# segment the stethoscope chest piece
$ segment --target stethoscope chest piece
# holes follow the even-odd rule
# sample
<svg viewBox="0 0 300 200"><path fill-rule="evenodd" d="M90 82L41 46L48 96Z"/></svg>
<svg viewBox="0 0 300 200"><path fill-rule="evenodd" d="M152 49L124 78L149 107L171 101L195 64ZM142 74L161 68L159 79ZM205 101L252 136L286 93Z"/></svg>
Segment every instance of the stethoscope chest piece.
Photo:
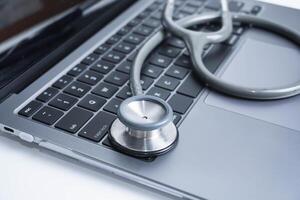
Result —
<svg viewBox="0 0 300 200"><path fill-rule="evenodd" d="M176 143L178 136L177 129L173 122L173 112L171 107L166 102L159 98L146 95L137 95L129 98L122 102L118 110L118 117L112 124L109 134L109 138L114 147L128 154L140 157L150 157L163 154L169 151Z"/></svg>

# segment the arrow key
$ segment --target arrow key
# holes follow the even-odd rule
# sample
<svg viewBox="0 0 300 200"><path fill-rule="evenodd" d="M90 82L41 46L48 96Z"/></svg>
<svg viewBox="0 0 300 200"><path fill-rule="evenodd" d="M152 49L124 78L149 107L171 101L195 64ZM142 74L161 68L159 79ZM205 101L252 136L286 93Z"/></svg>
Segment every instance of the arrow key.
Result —
<svg viewBox="0 0 300 200"><path fill-rule="evenodd" d="M48 125L51 125L55 123L63 114L63 112L53 108L47 106L43 108L38 112L34 115L32 119Z"/></svg>
<svg viewBox="0 0 300 200"><path fill-rule="evenodd" d="M56 108L58 108L64 111L66 111L70 109L77 101L77 98L75 98L65 94L60 94L58 95L48 104Z"/></svg>

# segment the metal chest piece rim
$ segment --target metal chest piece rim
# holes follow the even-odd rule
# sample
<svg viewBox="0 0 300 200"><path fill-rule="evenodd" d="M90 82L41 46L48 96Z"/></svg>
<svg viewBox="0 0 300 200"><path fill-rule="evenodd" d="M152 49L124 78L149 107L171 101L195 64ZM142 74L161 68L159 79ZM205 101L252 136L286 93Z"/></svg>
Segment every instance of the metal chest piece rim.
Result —
<svg viewBox="0 0 300 200"><path fill-rule="evenodd" d="M173 122L173 111L169 104L157 97L146 95L137 95L139 96L134 96L127 99L122 102L118 110L118 118L113 122L108 136L113 146L120 151L136 157L154 157L166 153L174 147L178 138L178 132L176 127Z"/></svg>

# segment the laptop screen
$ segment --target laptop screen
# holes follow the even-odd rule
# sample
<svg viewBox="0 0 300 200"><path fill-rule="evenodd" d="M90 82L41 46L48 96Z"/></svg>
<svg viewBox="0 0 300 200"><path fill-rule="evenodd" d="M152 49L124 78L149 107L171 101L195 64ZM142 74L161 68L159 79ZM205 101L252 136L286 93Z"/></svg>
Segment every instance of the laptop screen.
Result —
<svg viewBox="0 0 300 200"><path fill-rule="evenodd" d="M0 0L0 99L4 90L10 90L20 83L23 83L17 79L21 77L31 82L54 65L52 64L57 62L104 27L120 14L133 4L136 0L41 0ZM47 61L47 65L35 65L42 60ZM33 73L37 77L32 77ZM51 54L53 52L57 53Z"/></svg>
<svg viewBox="0 0 300 200"><path fill-rule="evenodd" d="M0 2L0 43L19 34L20 33L31 28L32 27L40 23L77 5L83 2L85 0L55 0L55 3L51 0L2 0Z"/></svg>

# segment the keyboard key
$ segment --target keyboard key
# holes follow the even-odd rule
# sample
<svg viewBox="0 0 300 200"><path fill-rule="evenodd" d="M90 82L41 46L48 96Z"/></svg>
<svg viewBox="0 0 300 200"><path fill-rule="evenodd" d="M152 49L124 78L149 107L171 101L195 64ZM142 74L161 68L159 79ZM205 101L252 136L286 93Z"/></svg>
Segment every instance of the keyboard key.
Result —
<svg viewBox="0 0 300 200"><path fill-rule="evenodd" d="M121 86L125 84L129 78L129 76L127 74L115 71L109 75L105 80L106 82L119 86Z"/></svg>
<svg viewBox="0 0 300 200"><path fill-rule="evenodd" d="M155 3L152 4L146 9L152 12L157 9L159 8L159 4Z"/></svg>
<svg viewBox="0 0 300 200"><path fill-rule="evenodd" d="M188 14L194 14L197 10L198 8L194 6L192 6L186 5L188 6L184 6L184 7L180 9L180 11Z"/></svg>
<svg viewBox="0 0 300 200"><path fill-rule="evenodd" d="M103 57L103 60L109 61L116 64L120 62L125 58L125 54L114 51L112 51L110 52Z"/></svg>
<svg viewBox="0 0 300 200"><path fill-rule="evenodd" d="M175 112L173 118L173 122L176 126L181 119L182 118L180 114L176 113Z"/></svg>
<svg viewBox="0 0 300 200"><path fill-rule="evenodd" d="M76 81L72 83L63 91L66 93L72 95L76 97L83 97L91 88L91 87L85 84L84 84Z"/></svg>
<svg viewBox="0 0 300 200"><path fill-rule="evenodd" d="M175 65L181 66L187 68L192 68L193 65L191 60L189 56L183 55L182 55L176 60Z"/></svg>
<svg viewBox="0 0 300 200"><path fill-rule="evenodd" d="M258 5L257 5L253 7L250 12L251 14L256 15L262 10L262 7Z"/></svg>
<svg viewBox="0 0 300 200"><path fill-rule="evenodd" d="M34 115L32 119L36 120L37 121L41 122L45 124L50 125L54 124L63 114L63 112L53 108L47 106L43 108Z"/></svg>
<svg viewBox="0 0 300 200"><path fill-rule="evenodd" d="M114 64L101 60L99 61L91 67L91 70L93 70L97 72L99 72L103 74L106 74L112 70L115 66Z"/></svg>
<svg viewBox="0 0 300 200"><path fill-rule="evenodd" d="M239 1L231 1L228 3L229 9L231 12L239 12L242 8L244 5L244 3Z"/></svg>
<svg viewBox="0 0 300 200"><path fill-rule="evenodd" d="M234 27L233 32L233 33L237 35L241 35L244 31L244 28L242 27Z"/></svg>
<svg viewBox="0 0 300 200"><path fill-rule="evenodd" d="M131 44L123 42L119 44L113 49L122 53L128 54L132 52L135 48L135 46Z"/></svg>
<svg viewBox="0 0 300 200"><path fill-rule="evenodd" d="M178 55L181 51L181 49L177 48L167 45L164 46L159 49L159 54L172 58L174 58L178 56Z"/></svg>
<svg viewBox="0 0 300 200"><path fill-rule="evenodd" d="M203 3L203 1L199 0L201 1L197 0L192 0L188 1L187 5L197 7L199 8Z"/></svg>
<svg viewBox="0 0 300 200"><path fill-rule="evenodd" d="M153 31L153 29L149 27L141 25L142 26L137 27L134 31L134 33L144 36L149 36Z"/></svg>
<svg viewBox="0 0 300 200"><path fill-rule="evenodd" d="M157 0L155 1L157 4L161 4L160 5L165 3L165 0ZM179 0L177 0L177 1L178 1Z"/></svg>
<svg viewBox="0 0 300 200"><path fill-rule="evenodd" d="M93 52L100 55L103 54L109 50L111 46L106 44L104 44L100 46Z"/></svg>
<svg viewBox="0 0 300 200"><path fill-rule="evenodd" d="M131 31L132 27L126 26L122 28L117 32L118 35L123 36L127 35L130 31Z"/></svg>
<svg viewBox="0 0 300 200"><path fill-rule="evenodd" d="M87 71L81 75L78 79L78 81L91 85L96 85L103 77L104 76L96 72L89 70Z"/></svg>
<svg viewBox="0 0 300 200"><path fill-rule="evenodd" d="M167 44L168 44L174 47L181 48L181 49L185 48L185 44L183 40L179 40L181 39L174 37L172 37L167 40Z"/></svg>
<svg viewBox="0 0 300 200"><path fill-rule="evenodd" d="M101 83L91 92L94 94L107 98L111 98L118 90L118 88L109 84L105 83Z"/></svg>
<svg viewBox="0 0 300 200"><path fill-rule="evenodd" d="M77 107L76 107L69 111L61 120L57 121L59 122L55 125L55 127L71 133L75 133L90 119L93 115L93 113Z"/></svg>
<svg viewBox="0 0 300 200"><path fill-rule="evenodd" d="M194 98L197 97L200 92L203 88L202 84L198 81L197 77L196 77L192 74L191 73L179 88L177 91L178 93L189 96Z"/></svg>
<svg viewBox="0 0 300 200"><path fill-rule="evenodd" d="M151 56L150 60L150 64L151 64L165 68L168 67L172 60L169 58L158 54L154 54L156 55Z"/></svg>
<svg viewBox="0 0 300 200"><path fill-rule="evenodd" d="M211 23L205 26L202 30L206 32L211 32L218 31L222 26L223 25L219 22L213 22L215 23Z"/></svg>
<svg viewBox="0 0 300 200"><path fill-rule="evenodd" d="M150 15L151 11L146 10L144 11L137 16L138 18L142 19L146 18Z"/></svg>
<svg viewBox="0 0 300 200"><path fill-rule="evenodd" d="M206 8L212 9L215 10L219 10L221 7L220 1L218 0L210 0L208 1L207 2L207 3L205 7Z"/></svg>
<svg viewBox="0 0 300 200"><path fill-rule="evenodd" d="M71 81L72 83L73 78L69 76L66 75L62 77L56 81L53 85L53 87L60 89L62 89L67 86Z"/></svg>
<svg viewBox="0 0 300 200"><path fill-rule="evenodd" d="M116 43L120 41L121 37L122 36L117 35L113 35L115 36L110 37L107 41L106 43L110 45L116 44Z"/></svg>
<svg viewBox="0 0 300 200"><path fill-rule="evenodd" d="M78 106L80 106L81 107L95 112L99 110L106 102L106 100L100 97L90 94L88 95L84 98L84 99L79 102Z"/></svg>
<svg viewBox="0 0 300 200"><path fill-rule="evenodd" d="M18 112L18 114L26 117L29 117L34 113L40 108L41 108L42 104L41 102L36 101L32 101L28 104Z"/></svg>
<svg viewBox="0 0 300 200"><path fill-rule="evenodd" d="M160 87L171 91L175 90L175 88L179 85L180 81L174 78L166 76L162 76L164 77L161 77L155 85L158 87Z"/></svg>
<svg viewBox="0 0 300 200"><path fill-rule="evenodd" d="M90 65L96 61L99 57L99 55L97 54L93 54L95 53L91 54L88 56L83 60L82 61L81 63L88 65Z"/></svg>
<svg viewBox="0 0 300 200"><path fill-rule="evenodd" d="M161 24L160 20L158 20L154 18L149 18L151 19L148 19L142 24L151 28L156 28L160 26Z"/></svg>
<svg viewBox="0 0 300 200"><path fill-rule="evenodd" d="M115 70L126 73L127 74L131 73L130 72L130 71L132 64L131 62L126 61L124 62Z"/></svg>
<svg viewBox="0 0 300 200"><path fill-rule="evenodd" d="M51 87L47 89L37 97L37 100L44 102L47 102L48 101L53 97L59 92L59 90Z"/></svg>
<svg viewBox="0 0 300 200"><path fill-rule="evenodd" d="M173 67L172 65L171 69L170 67L166 73L166 75L176 78L181 80L187 75L188 71L186 68L184 68L177 66L174 65Z"/></svg>
<svg viewBox="0 0 300 200"><path fill-rule="evenodd" d="M77 65L70 70L67 74L74 77L78 76L82 72L86 69L87 66L83 64L79 64Z"/></svg>
<svg viewBox="0 0 300 200"><path fill-rule="evenodd" d="M136 51L130 55L127 59L128 61L133 62L138 52L139 51Z"/></svg>
<svg viewBox="0 0 300 200"><path fill-rule="evenodd" d="M117 95L117 97L122 99L126 99L132 96L132 93L129 86L125 86Z"/></svg>
<svg viewBox="0 0 300 200"><path fill-rule="evenodd" d="M210 49L208 53L203 59L203 61L208 70L213 73L216 71L219 66L227 56L231 50L231 47L223 44L216 44Z"/></svg>
<svg viewBox="0 0 300 200"><path fill-rule="evenodd" d="M99 142L104 136L108 131L112 123L116 118L115 116L105 112L101 112L95 116L79 133L78 135L87 139L91 140L95 142Z"/></svg>
<svg viewBox="0 0 300 200"><path fill-rule="evenodd" d="M143 66L142 73L142 74L148 76L152 78L157 78L163 71L164 70L160 68L149 64L147 64L144 68Z"/></svg>
<svg viewBox="0 0 300 200"><path fill-rule="evenodd" d="M233 46L233 44L234 46L237 41L238 41L239 37L238 35L231 35L231 36L226 42L225 40L225 44Z"/></svg>
<svg viewBox="0 0 300 200"><path fill-rule="evenodd" d="M185 2L185 0L179 0L175 1L175 7L177 7L177 8L182 6Z"/></svg>
<svg viewBox="0 0 300 200"><path fill-rule="evenodd" d="M183 114L187 111L193 102L192 98L187 97L179 94L175 94L175 95L171 97L171 98L168 102L173 109L174 112L179 112L177 113Z"/></svg>
<svg viewBox="0 0 300 200"><path fill-rule="evenodd" d="M154 81L153 79L145 76L142 76L140 82L143 90L147 90L152 84Z"/></svg>
<svg viewBox="0 0 300 200"><path fill-rule="evenodd" d="M158 12L155 12L151 18L158 20L160 23L161 18L162 20L162 14L164 13L160 10L156 11ZM145 23L145 25L146 25L146 24Z"/></svg>
<svg viewBox="0 0 300 200"><path fill-rule="evenodd" d="M189 14L185 12L181 11L178 12L174 14L174 19L177 20L184 18L188 16L189 16Z"/></svg>
<svg viewBox="0 0 300 200"><path fill-rule="evenodd" d="M128 23L128 25L126 26L135 27L139 24L140 24L142 20L140 18L136 18L132 20Z"/></svg>
<svg viewBox="0 0 300 200"><path fill-rule="evenodd" d="M62 110L65 111L69 110L77 101L77 98L75 98L65 94L60 94L58 95L48 104L54 107Z"/></svg>
<svg viewBox="0 0 300 200"><path fill-rule="evenodd" d="M169 91L156 87L152 87L154 88L151 88L147 94L150 95L158 97L164 100L165 100L169 97L171 93Z"/></svg>
<svg viewBox="0 0 300 200"><path fill-rule="evenodd" d="M111 100L110 101L104 108L104 110L112 113L117 114L118 109L122 101L123 100L120 100L115 98Z"/></svg>
<svg viewBox="0 0 300 200"><path fill-rule="evenodd" d="M135 34L131 34L127 37L126 37L124 41L125 41L132 44L137 45L141 43L145 38L142 36Z"/></svg>

